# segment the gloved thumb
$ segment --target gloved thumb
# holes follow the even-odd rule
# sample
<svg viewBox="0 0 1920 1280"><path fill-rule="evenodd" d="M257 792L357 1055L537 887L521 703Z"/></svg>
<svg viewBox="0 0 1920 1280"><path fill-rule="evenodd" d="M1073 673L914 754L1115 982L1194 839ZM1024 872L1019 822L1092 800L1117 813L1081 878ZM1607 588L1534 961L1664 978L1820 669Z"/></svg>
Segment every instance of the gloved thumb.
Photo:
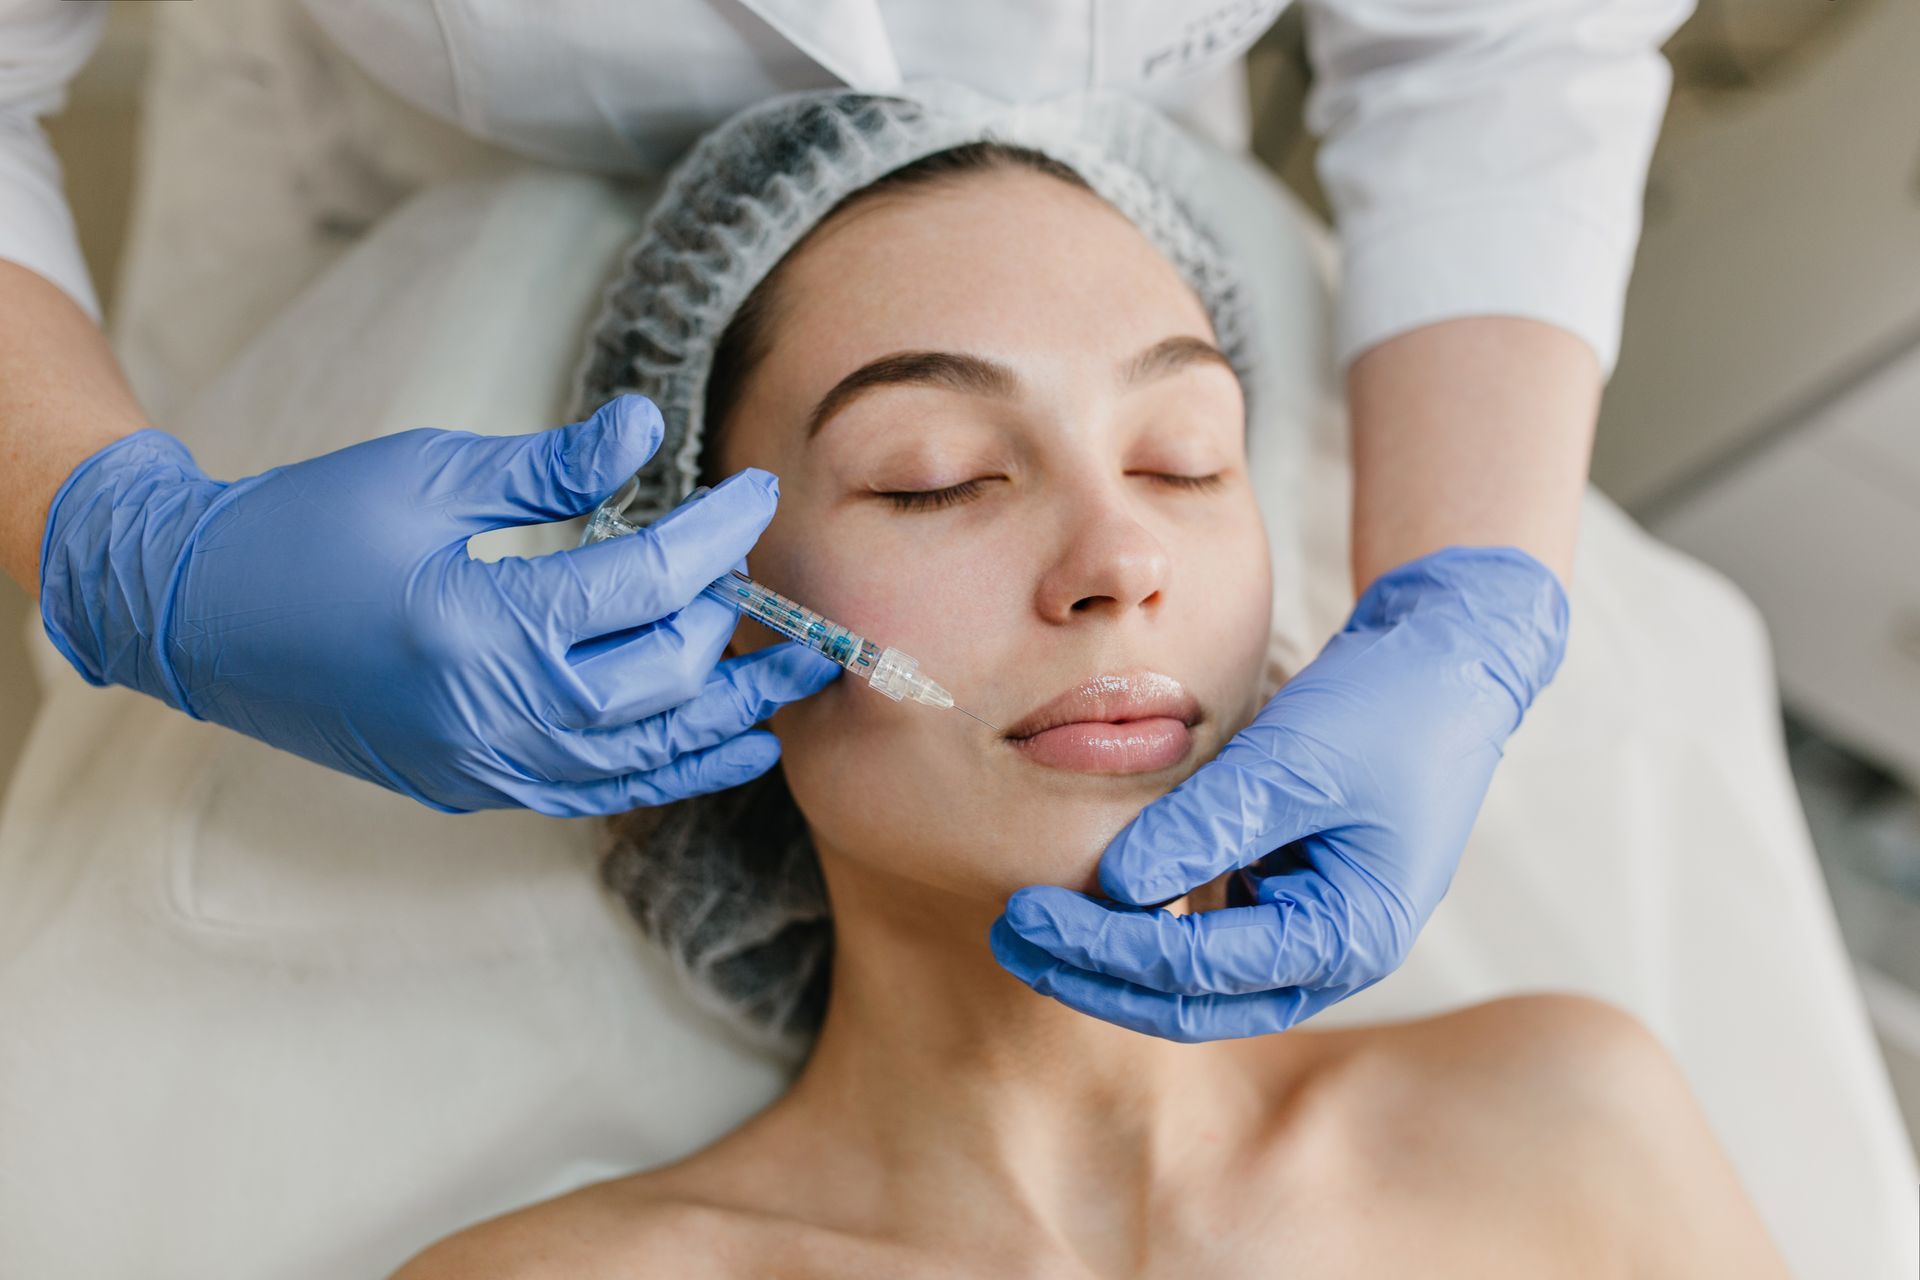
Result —
<svg viewBox="0 0 1920 1280"><path fill-rule="evenodd" d="M457 514L488 528L498 524L559 520L585 514L626 481L650 459L663 439L664 425L657 407L643 396L627 395L610 400L584 422L521 436L466 439L461 457L474 479Z"/></svg>

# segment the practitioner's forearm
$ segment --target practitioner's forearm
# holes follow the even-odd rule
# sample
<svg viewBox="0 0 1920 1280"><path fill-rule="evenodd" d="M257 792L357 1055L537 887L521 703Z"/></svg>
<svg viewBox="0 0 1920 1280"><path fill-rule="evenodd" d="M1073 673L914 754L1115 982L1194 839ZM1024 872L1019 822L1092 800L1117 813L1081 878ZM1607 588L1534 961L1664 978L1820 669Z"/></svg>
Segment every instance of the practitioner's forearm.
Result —
<svg viewBox="0 0 1920 1280"><path fill-rule="evenodd" d="M40 543L52 497L76 465L110 442L148 425L102 332L66 293L34 272L11 262L0 261L0 568L37 598Z"/></svg>
<svg viewBox="0 0 1920 1280"><path fill-rule="evenodd" d="M1357 593L1388 569L1448 545L1514 545L1569 579L1602 382L1597 357L1584 342L1554 325L1511 317L1472 317L1428 325L1384 342L1356 358L1348 373L1355 480L1351 565Z"/></svg>

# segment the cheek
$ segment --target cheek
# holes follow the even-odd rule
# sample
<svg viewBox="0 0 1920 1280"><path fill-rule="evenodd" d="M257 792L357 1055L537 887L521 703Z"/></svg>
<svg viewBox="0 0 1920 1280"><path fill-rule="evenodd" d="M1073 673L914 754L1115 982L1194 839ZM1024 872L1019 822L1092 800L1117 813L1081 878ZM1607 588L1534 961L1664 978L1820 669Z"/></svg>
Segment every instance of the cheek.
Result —
<svg viewBox="0 0 1920 1280"><path fill-rule="evenodd" d="M1274 589L1270 551L1264 521L1250 498L1236 531L1214 545L1233 548L1232 552L1209 555L1203 562L1211 567L1206 589L1214 597L1205 602L1206 616L1218 619L1214 632L1226 684L1221 691L1223 727L1229 736L1244 726L1258 710L1271 634Z"/></svg>
<svg viewBox="0 0 1920 1280"><path fill-rule="evenodd" d="M994 848L1017 818L1018 791L1009 793L990 753L1008 750L982 727L955 711L892 701L858 681L845 676L820 694L780 710L770 724L781 740L786 781L817 842L872 870L975 898L1004 898L1010 877L1017 885L1030 876L1013 874L1008 858Z"/></svg>
<svg viewBox="0 0 1920 1280"><path fill-rule="evenodd" d="M844 510L811 513L797 505L782 508L749 557L751 572L758 580L884 649L895 647L919 660L923 671L960 697L974 685L969 677L985 667L998 639L1011 633L1027 601L1022 588L1005 570L1023 556L1017 529L989 527L941 536L914 522L920 517L862 513L851 519ZM745 652L774 642L774 632L743 620L732 651Z"/></svg>
<svg viewBox="0 0 1920 1280"><path fill-rule="evenodd" d="M797 803L822 842L843 850L912 850L927 855L914 869L964 890L977 866L978 833L1005 819L1005 797L994 795L995 773L986 754L1004 749L985 728L956 711L892 701L849 673L812 698L782 708L769 723L783 744L783 767ZM752 557L752 567L765 583L884 648L896 647L919 660L923 671L977 711L995 670L994 641L1012 630L1013 588L1004 573L996 585L967 570L979 557L954 555L955 540L916 538L914 558L851 540L808 539L803 555L785 538L770 535ZM758 623L743 623L735 641L738 652L759 647L779 638Z"/></svg>

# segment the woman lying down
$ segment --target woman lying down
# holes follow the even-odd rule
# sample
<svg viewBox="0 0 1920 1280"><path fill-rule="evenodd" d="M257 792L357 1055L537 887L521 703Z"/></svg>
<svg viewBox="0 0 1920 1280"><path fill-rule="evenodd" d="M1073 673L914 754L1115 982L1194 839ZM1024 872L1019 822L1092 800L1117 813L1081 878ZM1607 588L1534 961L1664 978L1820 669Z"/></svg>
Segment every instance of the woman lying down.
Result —
<svg viewBox="0 0 1920 1280"><path fill-rule="evenodd" d="M613 292L586 375L590 397L637 390L658 402L668 427L642 499L663 513L698 485L753 466L781 478L779 513L752 553L754 577L908 653L1009 737L955 713L891 702L847 678L772 717L783 765L747 787L620 819L607 870L647 928L706 993L761 1029L811 1047L786 1096L734 1132L679 1163L582 1189L461 1232L408 1263L402 1277L1385 1276L1773 1276L1784 1269L1674 1064L1632 1018L1587 998L1507 998L1420 1021L1183 1046L1107 1025L1036 994L996 964L989 928L1014 889L1041 881L1092 891L1101 849L1139 811L1214 755L1259 709L1272 594L1267 540L1248 474L1238 301L1214 249L1142 165L1178 137L1147 110L1112 101L1001 116L959 95L910 103L840 94L782 100L738 118L701 143L676 176ZM1136 720L1120 733L1034 732L1069 720ZM743 623L734 653L773 642L771 633ZM1179 910L1227 898L1215 885Z"/></svg>

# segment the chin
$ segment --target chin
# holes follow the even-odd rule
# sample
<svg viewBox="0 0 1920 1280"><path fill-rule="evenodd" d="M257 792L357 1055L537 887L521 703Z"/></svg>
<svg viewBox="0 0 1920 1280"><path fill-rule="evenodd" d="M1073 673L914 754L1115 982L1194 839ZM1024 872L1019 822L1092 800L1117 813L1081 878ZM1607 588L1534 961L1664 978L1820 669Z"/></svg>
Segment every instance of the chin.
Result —
<svg viewBox="0 0 1920 1280"><path fill-rule="evenodd" d="M1095 823L1050 823L1043 821L1008 826L1007 833L1017 835L1021 843L995 852L991 862L993 889L1002 901L1020 888L1036 885L1051 885L1091 894L1099 893L1099 863L1107 846L1138 810L1130 807L1123 813Z"/></svg>

